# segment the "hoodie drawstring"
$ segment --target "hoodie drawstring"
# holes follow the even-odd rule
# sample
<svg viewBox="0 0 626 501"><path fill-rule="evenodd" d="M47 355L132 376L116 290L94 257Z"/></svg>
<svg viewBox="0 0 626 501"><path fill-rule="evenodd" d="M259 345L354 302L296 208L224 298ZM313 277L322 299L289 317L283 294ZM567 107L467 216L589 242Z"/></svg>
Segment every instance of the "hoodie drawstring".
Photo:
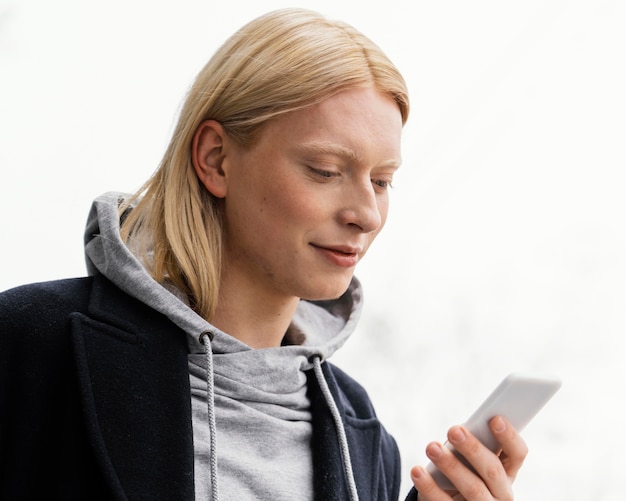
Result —
<svg viewBox="0 0 626 501"><path fill-rule="evenodd" d="M313 359L313 368L321 391L328 406L334 421L337 433L350 497L350 501L358 501L358 495L351 462L347 438L342 419L323 372L320 357L316 355ZM213 336L212 332L206 331L200 335L199 339L205 350L207 365L207 402L210 437L210 467L211 489L211 501L218 501L217 457L216 436L216 422L215 415L213 357L211 343Z"/></svg>
<svg viewBox="0 0 626 501"><path fill-rule="evenodd" d="M350 496L350 501L358 501L358 495L354 478L350 456L347 438L341 417L335 401L331 393L323 372L321 365L321 360L319 356L314 356L313 361L314 371L319 385L334 420L337 432L344 466L344 470L348 484Z"/></svg>
<svg viewBox="0 0 626 501"><path fill-rule="evenodd" d="M207 365L207 398L208 416L210 436L210 467L211 489L211 501L218 501L217 457L216 436L216 426L214 396L214 382L213 359L213 355L211 346L211 342L214 336L211 332L205 331L200 335L199 339L205 350Z"/></svg>

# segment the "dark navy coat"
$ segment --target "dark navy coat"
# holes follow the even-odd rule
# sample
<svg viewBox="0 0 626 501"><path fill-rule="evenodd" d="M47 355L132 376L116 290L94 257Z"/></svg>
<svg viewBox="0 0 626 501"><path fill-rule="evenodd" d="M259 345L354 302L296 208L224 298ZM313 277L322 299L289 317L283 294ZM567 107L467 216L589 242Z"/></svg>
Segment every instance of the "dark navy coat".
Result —
<svg viewBox="0 0 626 501"><path fill-rule="evenodd" d="M90 277L23 286L0 294L0 500L42 499L61 500L193 500L194 492L192 427L186 334L161 314L122 292L103 276ZM345 424L358 493L361 501L398 500L401 474L399 451L394 440L382 427L363 388L335 366L325 362L322 367ZM322 501L349 499L335 425L313 374L308 375L313 421L314 499Z"/></svg>

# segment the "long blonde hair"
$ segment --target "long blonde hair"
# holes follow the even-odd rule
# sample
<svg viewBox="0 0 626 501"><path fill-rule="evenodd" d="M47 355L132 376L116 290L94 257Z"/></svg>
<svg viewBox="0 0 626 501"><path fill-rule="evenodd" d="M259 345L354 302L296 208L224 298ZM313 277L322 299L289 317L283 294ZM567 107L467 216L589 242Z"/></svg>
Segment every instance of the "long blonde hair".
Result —
<svg viewBox="0 0 626 501"><path fill-rule="evenodd" d="M273 117L313 105L345 89L371 86L392 96L398 104L404 125L409 113L408 93L405 82L398 70L373 42L349 25L327 19L312 11L300 9L283 9L262 16L250 22L229 38L202 69L188 93L170 143L157 171L128 202L137 204L122 223L122 238L136 251L141 253L153 278L159 282L169 281L189 297L195 310L205 318L211 319L217 303L223 247L222 241L223 229L222 215L216 199L199 183L192 164L191 145L195 131L205 119L217 120L229 135L245 148L252 145L261 127Z"/></svg>

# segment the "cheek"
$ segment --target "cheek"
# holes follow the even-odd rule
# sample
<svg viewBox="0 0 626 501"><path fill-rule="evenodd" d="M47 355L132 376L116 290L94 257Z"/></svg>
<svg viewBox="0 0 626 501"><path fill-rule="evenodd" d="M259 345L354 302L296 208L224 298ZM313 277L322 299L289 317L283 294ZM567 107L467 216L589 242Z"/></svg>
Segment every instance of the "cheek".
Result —
<svg viewBox="0 0 626 501"><path fill-rule="evenodd" d="M238 232L236 238L241 242L247 241L247 245L262 245L266 250L282 247L298 233L307 228L312 218L311 214L317 213L309 206L306 199L296 196L287 190L279 190L272 188L256 195L250 194L246 197L239 198L236 205L232 205L229 213L231 236L234 236L233 231Z"/></svg>
<svg viewBox="0 0 626 501"><path fill-rule="evenodd" d="M311 221L323 213L325 204L324 199L319 192L313 191L297 183L279 183L272 187L264 197L263 202L264 211L268 214L286 224L298 224L298 222Z"/></svg>

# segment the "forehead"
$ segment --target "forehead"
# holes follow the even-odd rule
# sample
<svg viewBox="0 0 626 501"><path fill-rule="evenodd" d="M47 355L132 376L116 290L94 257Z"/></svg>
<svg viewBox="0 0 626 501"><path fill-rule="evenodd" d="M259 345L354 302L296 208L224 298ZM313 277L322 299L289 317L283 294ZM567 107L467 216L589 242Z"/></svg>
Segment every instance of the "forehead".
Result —
<svg viewBox="0 0 626 501"><path fill-rule="evenodd" d="M360 160L372 154L385 156L400 162L400 143L402 128L402 116L398 105L393 98L372 88L360 88L343 91L313 106L288 113L270 121L262 130L260 139L297 150L305 150L311 153L330 154L348 157L352 160Z"/></svg>

